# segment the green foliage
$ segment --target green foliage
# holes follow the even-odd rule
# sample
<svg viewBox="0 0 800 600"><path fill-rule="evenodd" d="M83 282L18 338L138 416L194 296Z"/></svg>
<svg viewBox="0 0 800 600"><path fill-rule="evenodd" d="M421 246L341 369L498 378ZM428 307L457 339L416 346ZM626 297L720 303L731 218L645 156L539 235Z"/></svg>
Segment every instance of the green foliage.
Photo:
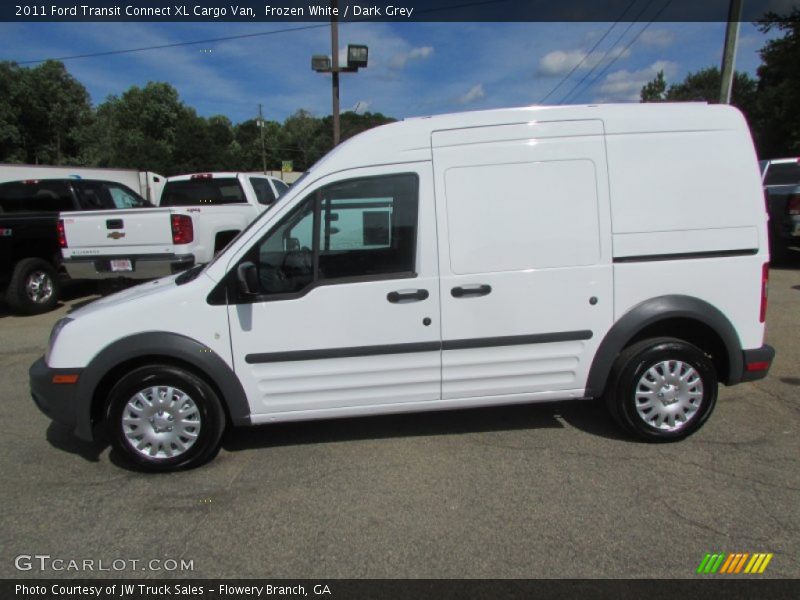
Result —
<svg viewBox="0 0 800 600"><path fill-rule="evenodd" d="M660 70L654 79L646 84L642 89L640 93L640 98L641 102L658 102L666 100L666 83L663 70Z"/></svg>
<svg viewBox="0 0 800 600"><path fill-rule="evenodd" d="M225 115L202 117L180 100L177 90L168 84L151 82L143 87L133 86L119 96L110 96L93 110L86 89L68 74L62 63L49 61L33 69L22 68L14 63L0 61L0 162L84 165L149 170L168 175L180 173L224 170L247 171L278 170L283 160L292 160L296 170L305 170L332 148L331 117L317 118L307 111L300 109L282 123L252 119L234 125ZM341 115L342 141L374 126L394 121L380 113L359 115L349 112Z"/></svg>
<svg viewBox="0 0 800 600"><path fill-rule="evenodd" d="M715 103L719 101L721 82L720 70L716 67L710 67L687 75L682 82L670 85L667 89L665 79L662 71L642 88L641 95L642 102L664 101L675 102L690 102L694 101ZM745 73L736 72L734 78L731 103L736 106L746 114L753 113L755 105L756 87L756 81Z"/></svg>
<svg viewBox="0 0 800 600"><path fill-rule="evenodd" d="M797 109L800 98L800 9L794 8L789 14L783 15L770 14L768 20L758 25L761 32L768 32L775 29L783 32L783 36L767 42L760 52L762 63L758 70L758 105L759 113L756 125L758 132L759 150L762 158L772 158L800 155L800 113Z"/></svg>
<svg viewBox="0 0 800 600"><path fill-rule="evenodd" d="M81 133L91 119L91 107L87 90L68 73L61 62L47 61L32 69L23 69L14 63L0 62L0 160L7 161L49 164L61 164L75 161L79 155Z"/></svg>

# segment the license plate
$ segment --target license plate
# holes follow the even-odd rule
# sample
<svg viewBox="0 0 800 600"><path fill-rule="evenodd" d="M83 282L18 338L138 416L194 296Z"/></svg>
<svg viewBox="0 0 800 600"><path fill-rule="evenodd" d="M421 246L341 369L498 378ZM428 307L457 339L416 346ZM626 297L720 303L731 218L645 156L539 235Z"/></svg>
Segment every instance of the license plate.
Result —
<svg viewBox="0 0 800 600"><path fill-rule="evenodd" d="M133 270L131 260L127 259L119 259L115 260L110 260L110 270L113 272L129 272Z"/></svg>

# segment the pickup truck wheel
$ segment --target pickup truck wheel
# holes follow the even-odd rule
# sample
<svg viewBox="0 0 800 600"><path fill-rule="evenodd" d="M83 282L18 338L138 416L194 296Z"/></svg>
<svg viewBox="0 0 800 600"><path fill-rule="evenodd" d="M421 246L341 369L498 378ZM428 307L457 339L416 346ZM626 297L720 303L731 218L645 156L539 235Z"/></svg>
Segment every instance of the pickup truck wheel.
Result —
<svg viewBox="0 0 800 600"><path fill-rule="evenodd" d="M25 258L17 263L14 269L6 291L6 301L11 308L17 312L25 314L36 314L50 311L57 305L60 292L60 284L57 273L53 266L45 260L37 258Z"/></svg>
<svg viewBox="0 0 800 600"><path fill-rule="evenodd" d="M675 441L686 437L699 429L712 413L716 401L718 382L713 362L700 349L691 344L675 338L654 338L634 344L622 352L614 365L605 396L606 403L612 415L622 426L639 439L654 442Z"/></svg>
<svg viewBox="0 0 800 600"><path fill-rule="evenodd" d="M108 435L115 449L141 469L149 471L170 471L198 466L211 458L217 452L225 424L225 415L217 394L205 380L179 367L151 365L135 369L123 377L109 393L106 423Z"/></svg>

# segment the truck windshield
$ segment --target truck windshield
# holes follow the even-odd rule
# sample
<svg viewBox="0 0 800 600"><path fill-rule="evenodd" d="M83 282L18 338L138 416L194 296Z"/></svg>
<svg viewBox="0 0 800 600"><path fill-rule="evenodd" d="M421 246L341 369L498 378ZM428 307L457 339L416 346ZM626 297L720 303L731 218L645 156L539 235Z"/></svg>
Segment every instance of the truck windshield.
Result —
<svg viewBox="0 0 800 600"><path fill-rule="evenodd" d="M800 185L800 165L795 161L790 163L776 163L772 164L768 167L764 185L768 186L775 185Z"/></svg>
<svg viewBox="0 0 800 600"><path fill-rule="evenodd" d="M0 183L0 212L4 213L21 212L57 212L74 210L73 201L68 187L64 182L43 180L30 182L24 181Z"/></svg>
<svg viewBox="0 0 800 600"><path fill-rule="evenodd" d="M246 197L237 178L213 178L209 177L185 180L167 181L161 196L159 206L182 206L213 205L239 203L246 203Z"/></svg>

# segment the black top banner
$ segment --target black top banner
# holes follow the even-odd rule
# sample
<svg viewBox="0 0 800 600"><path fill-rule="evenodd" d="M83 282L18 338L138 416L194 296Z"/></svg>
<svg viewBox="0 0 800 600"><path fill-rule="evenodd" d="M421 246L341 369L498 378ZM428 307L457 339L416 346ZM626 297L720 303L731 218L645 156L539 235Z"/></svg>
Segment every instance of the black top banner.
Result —
<svg viewBox="0 0 800 600"><path fill-rule="evenodd" d="M371 21L398 22L446 22L450 21L489 22L525 21L530 22L612 22L719 22L728 21L732 0L421 0L372 1L330 0L246 0L212 1L182 3L174 0L47 0L40 3L26 2L3 3L0 7L0 21L71 21L204 22L225 21L248 22L323 22L335 18L344 22ZM764 21L770 13L800 18L800 0L743 0L741 22Z"/></svg>

